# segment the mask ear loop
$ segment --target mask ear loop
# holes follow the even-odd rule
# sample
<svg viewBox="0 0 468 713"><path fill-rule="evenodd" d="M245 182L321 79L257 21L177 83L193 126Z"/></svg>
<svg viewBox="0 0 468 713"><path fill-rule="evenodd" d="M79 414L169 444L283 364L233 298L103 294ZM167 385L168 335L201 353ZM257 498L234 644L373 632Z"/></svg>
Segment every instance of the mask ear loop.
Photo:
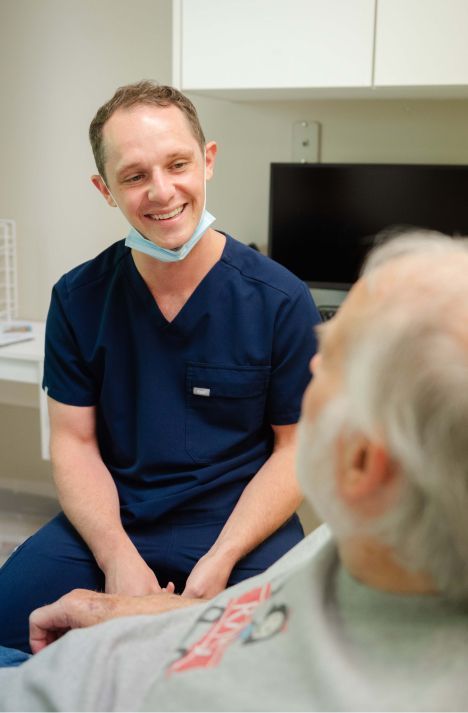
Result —
<svg viewBox="0 0 468 713"><path fill-rule="evenodd" d="M206 169L206 146L204 146L203 151L203 168L204 190L204 200L203 207L201 215L203 215L206 209L207 193Z"/></svg>
<svg viewBox="0 0 468 713"><path fill-rule="evenodd" d="M119 207L109 187L105 181L104 180L102 176L100 176L100 177L112 200L114 204L114 207Z"/></svg>
<svg viewBox="0 0 468 713"><path fill-rule="evenodd" d="M119 207L117 202L115 198L109 189L107 185L108 184L105 184L111 198L114 204L114 207Z"/></svg>

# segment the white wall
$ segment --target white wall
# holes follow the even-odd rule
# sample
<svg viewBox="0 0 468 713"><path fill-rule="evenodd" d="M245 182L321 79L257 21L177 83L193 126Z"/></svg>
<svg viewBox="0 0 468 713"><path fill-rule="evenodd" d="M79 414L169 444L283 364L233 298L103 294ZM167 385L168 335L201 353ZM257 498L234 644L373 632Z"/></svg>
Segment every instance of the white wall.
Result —
<svg viewBox="0 0 468 713"><path fill-rule="evenodd" d="M171 77L171 0L0 0L0 145L1 165L0 216L16 219L19 250L19 295L21 317L44 319L48 305L51 286L64 271L91 257L124 234L127 225L116 210L109 210L88 179L94 167L87 137L88 126L98 107L112 95L118 85L150 77L169 84Z"/></svg>
<svg viewBox="0 0 468 713"><path fill-rule="evenodd" d="M88 125L98 106L111 95L118 85L149 76L164 82L171 82L171 0L38 0L0 0L0 142L1 168L0 217L14 218L18 223L20 317L44 319L52 285L64 271L92 256L126 233L126 224L117 211L109 209L88 180L94 168L87 137ZM208 191L208 206L218 219L217 224L245 242L254 241L265 247L267 234L269 162L291 160L292 122L305 118L322 122L322 161L388 161L468 163L468 100L434 101L378 100L237 103L191 95L198 108L207 137L219 140L219 155L216 173Z"/></svg>
<svg viewBox="0 0 468 713"><path fill-rule="evenodd" d="M0 216L16 219L18 232L20 316L29 319L45 319L52 285L67 269L93 256L124 234L127 225L117 212L108 207L88 180L95 167L87 137L88 126L97 108L112 95L117 86L144 78L154 78L164 83L171 81L171 0L0 0ZM0 483L13 484L39 492L50 491L50 464L40 459L38 409L1 404L13 397L16 403L38 403L35 387L18 384L14 395L8 384L0 381Z"/></svg>
<svg viewBox="0 0 468 713"><path fill-rule="evenodd" d="M269 162L292 160L292 124L304 118L322 123L322 144L321 161L326 162L347 162L468 163L468 100L433 101L401 100L357 100L238 103L190 95L198 107L207 138L218 139L219 145L216 172L208 191L208 207L218 218L217 224L245 242L253 241L265 246L267 239Z"/></svg>

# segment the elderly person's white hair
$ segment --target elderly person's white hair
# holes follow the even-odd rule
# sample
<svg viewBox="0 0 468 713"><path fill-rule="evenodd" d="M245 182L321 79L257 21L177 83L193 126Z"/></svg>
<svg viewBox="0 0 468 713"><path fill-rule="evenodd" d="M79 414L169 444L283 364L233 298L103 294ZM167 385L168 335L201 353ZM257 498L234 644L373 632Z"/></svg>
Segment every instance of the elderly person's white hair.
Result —
<svg viewBox="0 0 468 713"><path fill-rule="evenodd" d="M467 251L468 239L464 236L453 238L435 231L423 230L407 230L403 232L395 228L388 231L383 231L376 236L376 246L368 253L362 267L360 275L365 276L378 267L387 263L391 260L401 257L420 254L429 255L445 255L449 252Z"/></svg>
<svg viewBox="0 0 468 713"><path fill-rule="evenodd" d="M352 337L346 362L345 387L349 427L383 443L401 472L403 484L398 501L389 513L374 522L370 530L380 541L390 545L402 563L412 570L430 573L439 589L449 596L468 598L468 249L466 241L431 233L417 232L395 238L373 250L366 261L363 276L375 301L367 319L356 329Z"/></svg>

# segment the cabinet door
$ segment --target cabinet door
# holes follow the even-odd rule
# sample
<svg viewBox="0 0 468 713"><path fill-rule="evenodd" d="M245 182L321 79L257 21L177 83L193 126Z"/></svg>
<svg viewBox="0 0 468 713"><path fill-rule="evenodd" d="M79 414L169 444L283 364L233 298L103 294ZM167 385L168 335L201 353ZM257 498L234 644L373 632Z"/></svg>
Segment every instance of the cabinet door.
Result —
<svg viewBox="0 0 468 713"><path fill-rule="evenodd" d="M181 0L181 38L180 47L181 85L184 90L196 90L319 87L367 87L371 86L375 0Z"/></svg>
<svg viewBox="0 0 468 713"><path fill-rule="evenodd" d="M375 86L452 86L468 84L468 0L379 0L377 13L376 34Z"/></svg>

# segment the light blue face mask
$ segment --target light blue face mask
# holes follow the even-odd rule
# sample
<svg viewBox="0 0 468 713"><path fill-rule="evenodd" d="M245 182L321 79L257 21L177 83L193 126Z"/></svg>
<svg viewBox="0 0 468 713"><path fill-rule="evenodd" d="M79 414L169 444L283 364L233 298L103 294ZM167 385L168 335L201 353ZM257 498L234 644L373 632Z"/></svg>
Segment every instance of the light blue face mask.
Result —
<svg viewBox="0 0 468 713"><path fill-rule="evenodd" d="M175 262L183 260L191 251L215 220L215 217L204 208L198 224L193 234L189 240L178 249L172 250L158 246L154 243L143 236L136 230L132 227L127 236L125 242L126 246L144 253L162 262Z"/></svg>

